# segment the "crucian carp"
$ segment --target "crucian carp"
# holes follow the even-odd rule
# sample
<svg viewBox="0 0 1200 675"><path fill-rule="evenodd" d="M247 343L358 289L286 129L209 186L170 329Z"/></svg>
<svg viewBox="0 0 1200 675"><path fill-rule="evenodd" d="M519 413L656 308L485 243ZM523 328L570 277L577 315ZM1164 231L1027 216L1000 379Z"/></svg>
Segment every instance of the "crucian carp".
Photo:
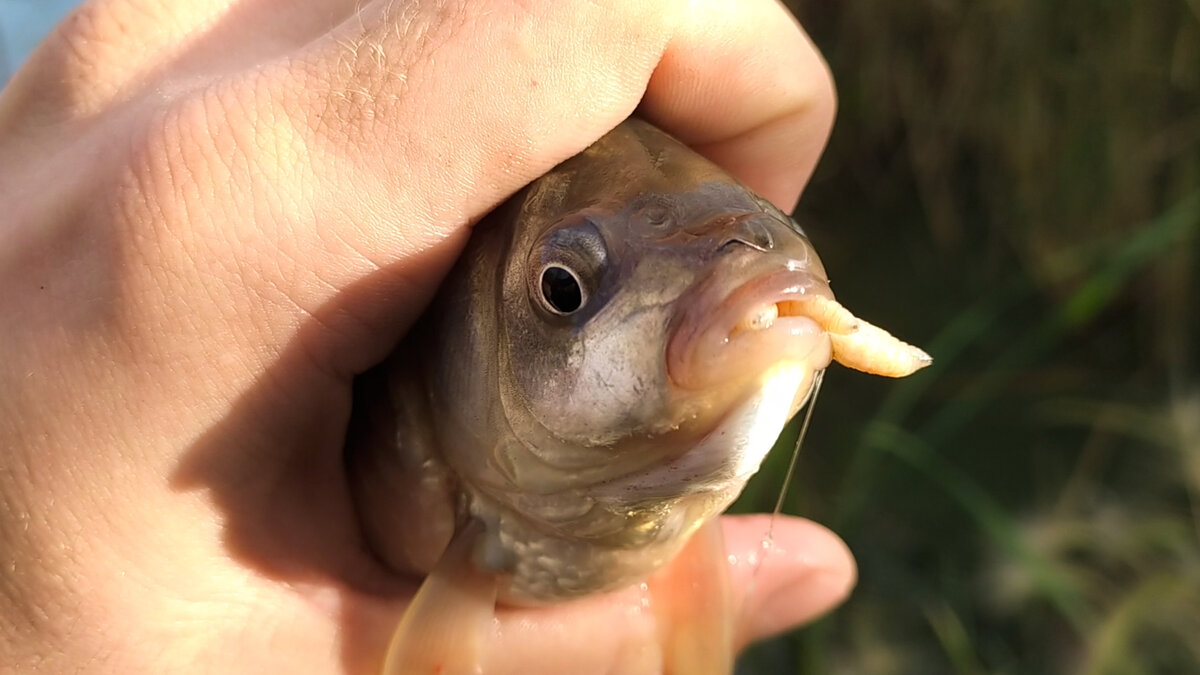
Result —
<svg viewBox="0 0 1200 675"><path fill-rule="evenodd" d="M528 186L482 221L427 312L386 363L361 379L356 395L356 426L365 430L347 459L358 510L374 552L396 572L425 577L392 642L386 673L480 673L479 646L489 635L496 604L537 607L642 582L686 547L699 561L695 587L721 593L726 555L714 519L735 499L831 360L869 373L903 377L930 363L930 356L853 315L835 300L818 255L797 223L704 158L648 123L632 118ZM723 612L708 612L695 630L665 637L663 673L730 673L733 657ZM661 594L663 603L697 602L693 594Z"/></svg>

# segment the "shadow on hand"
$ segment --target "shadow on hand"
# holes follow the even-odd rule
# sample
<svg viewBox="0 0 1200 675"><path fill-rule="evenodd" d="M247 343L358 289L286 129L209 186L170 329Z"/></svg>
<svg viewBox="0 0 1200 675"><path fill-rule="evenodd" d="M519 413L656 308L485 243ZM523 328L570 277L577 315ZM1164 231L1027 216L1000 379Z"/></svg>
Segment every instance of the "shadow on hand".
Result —
<svg viewBox="0 0 1200 675"><path fill-rule="evenodd" d="M466 237L451 237L425 253L419 261L406 261L403 272L382 269L343 291L307 320L250 388L231 407L229 413L186 452L170 482L177 491L207 490L223 526L223 542L231 558L268 581L293 587L297 593L336 593L342 662L347 673L378 671L388 640L417 584L387 571L366 545L346 475L347 428L351 418L354 372L337 364L381 362L413 320L414 309L425 305Z"/></svg>

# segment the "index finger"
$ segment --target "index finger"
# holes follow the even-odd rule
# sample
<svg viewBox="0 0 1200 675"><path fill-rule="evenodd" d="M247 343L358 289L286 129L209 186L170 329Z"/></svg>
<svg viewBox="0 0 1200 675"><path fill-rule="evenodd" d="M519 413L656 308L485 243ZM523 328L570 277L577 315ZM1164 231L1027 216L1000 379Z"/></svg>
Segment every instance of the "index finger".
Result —
<svg viewBox="0 0 1200 675"><path fill-rule="evenodd" d="M379 0L287 62L293 77L263 89L259 73L249 81L255 92L298 104L280 114L259 116L271 127L258 129L257 138L277 137L279 120L293 119L316 181L296 201L307 200L342 215L336 232L307 246L305 230L288 227L283 239L267 243L270 251L292 251L303 267L320 271L323 285L341 286L365 258L376 269L400 269L449 239L461 245L465 228L517 190L594 142L636 110L699 150L786 211L793 206L828 137L834 111L833 84L820 56L793 18L774 0L617 0L569 3L557 1L395 3ZM434 284L428 283L400 297L410 307L422 306ZM423 276L435 282L453 258L445 254ZM352 262L330 259L329 240L352 255ZM377 308L387 316L396 316L396 306ZM345 176L354 176L354 192L347 191Z"/></svg>
<svg viewBox="0 0 1200 675"><path fill-rule="evenodd" d="M303 77L302 86L310 92L335 91L334 99L314 103L351 136L337 141L363 146L370 157L385 157L392 178L414 159L440 158L439 176L405 176L406 193L437 194L437 202L421 204L420 211L431 215L444 207L440 220L453 227L460 218L471 219L557 163L583 150L640 105L641 114L696 148L787 211L794 203L828 137L835 107L832 82L825 64L794 18L775 0L666 0L650 3L640 1L416 4L397 10L388 2L375 2L335 35L335 49L317 51L316 78ZM358 102L345 92L369 94Z"/></svg>
<svg viewBox="0 0 1200 675"><path fill-rule="evenodd" d="M836 106L835 85L825 62L800 25L777 1L701 0L691 4L650 79L640 113L720 165L785 211L791 212L814 168L832 129Z"/></svg>

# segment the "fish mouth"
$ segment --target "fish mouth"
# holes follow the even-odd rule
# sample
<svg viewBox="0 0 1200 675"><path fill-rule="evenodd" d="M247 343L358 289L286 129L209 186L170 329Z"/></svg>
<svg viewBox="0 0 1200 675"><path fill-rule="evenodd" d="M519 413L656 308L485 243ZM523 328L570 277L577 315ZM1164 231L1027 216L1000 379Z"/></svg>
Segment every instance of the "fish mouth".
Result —
<svg viewBox="0 0 1200 675"><path fill-rule="evenodd" d="M784 426L809 397L817 374L831 364L832 344L829 332L843 330L835 314L825 310L835 301L825 278L797 261L788 260L766 271L757 263L758 273L747 279L747 270L719 269L682 296L669 335L666 354L668 376L680 395L683 426L697 433L676 455L593 489L594 494L615 498L662 499L688 495L708 495L717 501L715 511L723 509L758 468Z"/></svg>
<svg viewBox="0 0 1200 675"><path fill-rule="evenodd" d="M667 370L672 382L683 391L697 392L756 381L773 366L782 362L806 364L814 372L822 370L830 364L832 353L826 317L820 316L820 309L834 299L826 279L790 260L784 268L758 275L742 283L734 283L732 291L721 292L732 284L718 276L703 282L684 297L667 346Z"/></svg>

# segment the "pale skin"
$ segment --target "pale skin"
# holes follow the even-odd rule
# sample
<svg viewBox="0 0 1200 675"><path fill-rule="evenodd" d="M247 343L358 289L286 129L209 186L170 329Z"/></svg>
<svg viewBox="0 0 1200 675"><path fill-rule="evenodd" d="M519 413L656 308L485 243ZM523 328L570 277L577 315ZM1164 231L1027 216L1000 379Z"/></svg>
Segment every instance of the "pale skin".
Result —
<svg viewBox="0 0 1200 675"><path fill-rule="evenodd" d="M95 0L62 24L0 95L0 560L0 672L374 673L416 583L391 574L365 549L347 491L341 456L353 375L381 361L423 308L477 219L518 188L582 149L635 110L680 137L787 211L794 205L826 141L835 110L833 87L823 60L782 7L768 0L565 2L561 0L401 2L354 0ZM775 519L773 553L754 565L769 521L755 517L725 519L741 645L807 621L840 603L854 583L854 561L841 541L819 525L793 517ZM611 672L653 660L656 628L636 588L549 609L501 611L486 656L488 672Z"/></svg>

